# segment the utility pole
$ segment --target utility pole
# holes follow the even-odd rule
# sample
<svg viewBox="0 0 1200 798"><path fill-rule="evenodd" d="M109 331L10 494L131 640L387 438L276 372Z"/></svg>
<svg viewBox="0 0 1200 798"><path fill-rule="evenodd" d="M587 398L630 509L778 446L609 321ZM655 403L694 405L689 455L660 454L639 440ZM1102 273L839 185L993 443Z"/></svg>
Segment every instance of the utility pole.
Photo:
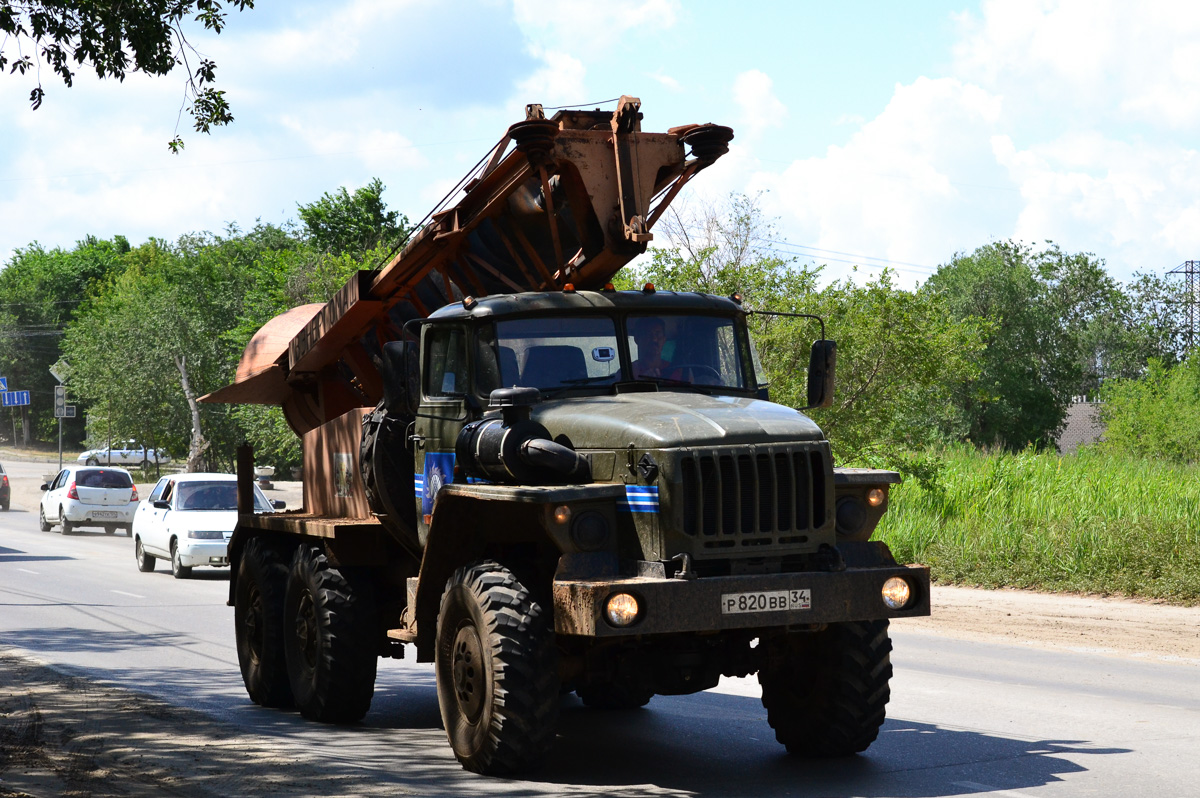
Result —
<svg viewBox="0 0 1200 798"><path fill-rule="evenodd" d="M1194 260L1189 260L1168 272L1168 275L1184 275L1186 282L1187 299L1185 300L1187 325L1186 333L1187 351L1192 351L1196 330L1198 294L1200 290L1200 261Z"/></svg>

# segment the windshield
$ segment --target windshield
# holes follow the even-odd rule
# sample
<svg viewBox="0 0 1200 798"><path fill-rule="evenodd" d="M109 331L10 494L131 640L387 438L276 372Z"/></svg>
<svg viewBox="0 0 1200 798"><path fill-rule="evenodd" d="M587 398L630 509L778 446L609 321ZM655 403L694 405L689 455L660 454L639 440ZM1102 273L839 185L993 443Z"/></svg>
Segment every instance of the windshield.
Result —
<svg viewBox="0 0 1200 798"><path fill-rule="evenodd" d="M627 342L633 378L669 384L684 384L744 389L745 383L737 331L731 318L703 315L630 315L627 320Z"/></svg>
<svg viewBox="0 0 1200 798"><path fill-rule="evenodd" d="M176 508L180 510L203 510L224 511L237 510L237 485L235 481L180 481L176 488L177 493ZM261 512L269 512L273 509L257 488L254 490L256 509Z"/></svg>
<svg viewBox="0 0 1200 798"><path fill-rule="evenodd" d="M617 382L621 377L618 338L614 321L608 317L548 317L497 322L495 326L495 342L489 370L481 357L480 383L486 392L492 388L517 386L536 387L543 391L586 385L605 385Z"/></svg>
<svg viewBox="0 0 1200 798"><path fill-rule="evenodd" d="M483 396L498 387L534 387L544 392L576 387L608 386L623 381L648 381L663 385L701 386L743 389L745 385L742 343L732 318L704 315L642 315L630 315L626 320L624 336L618 332L616 319L604 316L559 316L500 321L491 329L480 330L477 353L477 383ZM622 361L630 365L623 371Z"/></svg>

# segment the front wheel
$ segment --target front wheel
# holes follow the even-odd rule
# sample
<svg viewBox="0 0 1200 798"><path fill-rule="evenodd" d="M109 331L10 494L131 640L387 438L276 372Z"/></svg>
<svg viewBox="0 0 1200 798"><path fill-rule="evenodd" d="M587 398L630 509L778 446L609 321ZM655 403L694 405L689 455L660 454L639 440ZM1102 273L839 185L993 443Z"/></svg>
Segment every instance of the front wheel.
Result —
<svg viewBox="0 0 1200 798"><path fill-rule="evenodd" d="M172 575L177 579L185 579L190 577L192 572L192 567L183 565L180 558L177 542L172 541L171 548L171 565Z"/></svg>
<svg viewBox="0 0 1200 798"><path fill-rule="evenodd" d="M441 601L437 630L435 671L439 704L444 726L456 756L465 769L484 774L510 773L535 767L547 755L555 736L560 692L557 665L557 651L548 613L508 569L494 561L484 560L458 569L449 580Z"/></svg>
<svg viewBox="0 0 1200 798"><path fill-rule="evenodd" d="M135 561L140 572L151 572L155 569L156 557L145 552L141 539L139 537L135 543Z"/></svg>
<svg viewBox="0 0 1200 798"><path fill-rule="evenodd" d="M239 561L234 596L235 639L241 673L249 698L261 707L290 707L293 703L284 652L284 602L288 574L287 549L257 535L248 540Z"/></svg>
<svg viewBox="0 0 1200 798"><path fill-rule="evenodd" d="M780 635L768 640L767 663L759 674L763 704L768 713L768 722L775 731L777 740L793 755L823 758L846 756L866 750L875 739L885 719L885 708L890 696L889 684L892 673L890 662L891 641L888 635L888 620L830 624L823 632Z"/></svg>
<svg viewBox="0 0 1200 798"><path fill-rule="evenodd" d="M378 611L372 586L366 578L353 579L331 564L322 550L311 546L303 546L296 551L288 578L285 600L285 655L289 680L297 707L306 718L327 723L351 723L360 720L369 709L373 694L379 648Z"/></svg>

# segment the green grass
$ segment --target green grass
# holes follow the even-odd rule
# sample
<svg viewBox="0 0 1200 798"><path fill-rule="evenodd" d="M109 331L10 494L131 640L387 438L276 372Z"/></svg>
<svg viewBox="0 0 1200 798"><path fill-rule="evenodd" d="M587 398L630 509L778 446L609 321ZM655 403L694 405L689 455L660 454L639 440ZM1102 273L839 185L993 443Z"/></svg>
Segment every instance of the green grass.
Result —
<svg viewBox="0 0 1200 798"><path fill-rule="evenodd" d="M1068 456L1027 452L1016 455L983 454L967 448L945 451L946 468L933 486L910 480L892 491L889 508L875 536L888 544L899 561L929 564L936 581L990 587L1006 586L1046 590L1120 594L1188 604L1200 603L1200 467L1086 451Z"/></svg>

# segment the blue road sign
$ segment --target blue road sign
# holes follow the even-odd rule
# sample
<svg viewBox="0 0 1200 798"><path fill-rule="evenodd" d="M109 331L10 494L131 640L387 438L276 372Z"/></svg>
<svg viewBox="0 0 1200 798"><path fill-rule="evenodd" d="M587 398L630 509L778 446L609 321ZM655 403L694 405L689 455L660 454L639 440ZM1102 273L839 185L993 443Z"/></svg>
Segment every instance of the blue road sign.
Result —
<svg viewBox="0 0 1200 798"><path fill-rule="evenodd" d="M0 377L0 391L8 391L7 381L7 377Z"/></svg>
<svg viewBox="0 0 1200 798"><path fill-rule="evenodd" d="M2 399L2 406L22 406L30 404L30 393L28 390L20 391L9 391L5 390L0 395L0 399Z"/></svg>

